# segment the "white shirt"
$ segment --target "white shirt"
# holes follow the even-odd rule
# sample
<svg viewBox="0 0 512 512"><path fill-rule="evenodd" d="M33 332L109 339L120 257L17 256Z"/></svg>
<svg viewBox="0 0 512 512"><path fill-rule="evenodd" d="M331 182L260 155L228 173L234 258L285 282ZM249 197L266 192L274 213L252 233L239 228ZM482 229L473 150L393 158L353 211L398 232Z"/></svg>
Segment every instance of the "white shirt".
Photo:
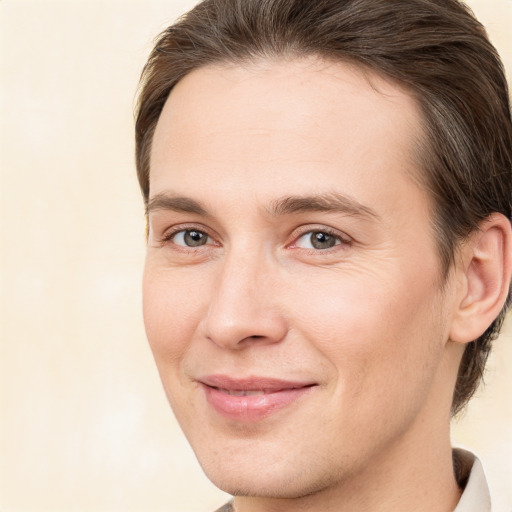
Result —
<svg viewBox="0 0 512 512"><path fill-rule="evenodd" d="M478 458L470 452L460 449L454 449L453 454L456 466L459 466L460 473L456 475L460 483L467 480L463 493L454 512L491 512L491 502L489 489L483 469L482 465Z"/></svg>

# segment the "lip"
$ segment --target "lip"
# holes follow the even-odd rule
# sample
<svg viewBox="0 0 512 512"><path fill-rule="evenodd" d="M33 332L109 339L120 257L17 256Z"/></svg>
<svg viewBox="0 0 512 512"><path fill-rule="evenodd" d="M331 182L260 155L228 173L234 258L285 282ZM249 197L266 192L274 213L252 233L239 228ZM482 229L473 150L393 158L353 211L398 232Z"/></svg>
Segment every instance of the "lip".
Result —
<svg viewBox="0 0 512 512"><path fill-rule="evenodd" d="M317 383L311 382L289 381L278 379L253 376L245 378L238 379L223 375L211 375L197 379L205 393L208 404L219 414L229 419L244 422L253 422L261 420L290 405L302 396L308 393Z"/></svg>

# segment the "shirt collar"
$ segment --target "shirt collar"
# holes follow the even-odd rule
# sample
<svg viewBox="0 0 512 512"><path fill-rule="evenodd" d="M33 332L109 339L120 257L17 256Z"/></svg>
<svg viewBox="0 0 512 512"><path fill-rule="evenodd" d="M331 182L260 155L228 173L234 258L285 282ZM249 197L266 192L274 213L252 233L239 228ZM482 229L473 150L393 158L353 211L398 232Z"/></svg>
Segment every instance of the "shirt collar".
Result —
<svg viewBox="0 0 512 512"><path fill-rule="evenodd" d="M481 462L473 453L460 449L453 449L454 464L456 468L457 478L460 484L465 485L462 495L454 512L491 512L491 503L489 490Z"/></svg>

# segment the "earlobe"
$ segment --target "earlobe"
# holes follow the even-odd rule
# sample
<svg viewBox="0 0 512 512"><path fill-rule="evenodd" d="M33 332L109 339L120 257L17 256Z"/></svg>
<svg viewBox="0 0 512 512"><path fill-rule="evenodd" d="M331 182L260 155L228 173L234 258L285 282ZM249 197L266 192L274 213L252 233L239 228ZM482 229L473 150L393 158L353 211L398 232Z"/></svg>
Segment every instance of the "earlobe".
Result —
<svg viewBox="0 0 512 512"><path fill-rule="evenodd" d="M461 286L457 306L450 333L450 339L455 342L464 343L470 342L481 336L498 315L506 300L510 285L512 269L512 231L510 222L504 215L495 213L480 224L480 229L471 236L461 249L461 270L462 274Z"/></svg>

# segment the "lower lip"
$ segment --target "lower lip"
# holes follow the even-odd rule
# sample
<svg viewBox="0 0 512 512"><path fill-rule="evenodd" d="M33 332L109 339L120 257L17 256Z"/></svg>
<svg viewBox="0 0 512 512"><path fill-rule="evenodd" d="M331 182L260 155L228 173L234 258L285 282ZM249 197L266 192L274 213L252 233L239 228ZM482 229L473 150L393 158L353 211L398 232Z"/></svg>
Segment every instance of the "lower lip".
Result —
<svg viewBox="0 0 512 512"><path fill-rule="evenodd" d="M229 419L244 422L254 422L263 419L295 402L296 400L310 391L312 386L297 388L286 389L262 395L242 396L233 396L207 385L203 385L208 403L212 406L215 411Z"/></svg>

